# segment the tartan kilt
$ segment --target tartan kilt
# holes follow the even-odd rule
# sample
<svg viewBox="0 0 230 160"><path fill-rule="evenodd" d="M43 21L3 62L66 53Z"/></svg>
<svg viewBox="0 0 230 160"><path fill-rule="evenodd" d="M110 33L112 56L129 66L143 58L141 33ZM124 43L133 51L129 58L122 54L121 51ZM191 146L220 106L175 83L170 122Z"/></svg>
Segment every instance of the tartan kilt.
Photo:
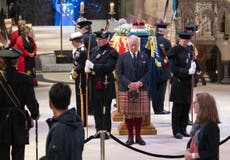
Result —
<svg viewBox="0 0 230 160"><path fill-rule="evenodd" d="M150 111L150 101L148 96L148 92L146 91L141 90L139 99L135 102L129 102L128 99L128 91L119 91L119 96L118 101L120 109L120 113L125 115L126 116L138 116L136 117L148 115Z"/></svg>

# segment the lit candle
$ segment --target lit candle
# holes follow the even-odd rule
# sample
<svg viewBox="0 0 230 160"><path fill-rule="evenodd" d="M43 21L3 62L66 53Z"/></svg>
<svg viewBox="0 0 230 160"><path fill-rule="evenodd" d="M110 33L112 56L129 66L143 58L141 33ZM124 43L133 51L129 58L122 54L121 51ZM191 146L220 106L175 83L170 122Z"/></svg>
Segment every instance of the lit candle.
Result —
<svg viewBox="0 0 230 160"><path fill-rule="evenodd" d="M115 6L113 2L111 2L110 5L110 12L113 13L114 11L114 6Z"/></svg>
<svg viewBox="0 0 230 160"><path fill-rule="evenodd" d="M84 12L84 3L83 0L80 4L80 12Z"/></svg>

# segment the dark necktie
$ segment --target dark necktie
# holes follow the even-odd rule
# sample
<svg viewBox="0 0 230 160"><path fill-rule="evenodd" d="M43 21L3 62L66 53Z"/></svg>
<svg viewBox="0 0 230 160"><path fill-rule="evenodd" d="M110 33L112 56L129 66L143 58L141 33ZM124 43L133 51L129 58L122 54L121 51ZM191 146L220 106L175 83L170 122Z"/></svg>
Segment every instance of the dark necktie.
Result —
<svg viewBox="0 0 230 160"><path fill-rule="evenodd" d="M133 65L136 70L137 64L137 58L134 52L133 55Z"/></svg>
<svg viewBox="0 0 230 160"><path fill-rule="evenodd" d="M133 54L133 64L135 76L136 81L135 79L136 82L137 79L137 55Z"/></svg>

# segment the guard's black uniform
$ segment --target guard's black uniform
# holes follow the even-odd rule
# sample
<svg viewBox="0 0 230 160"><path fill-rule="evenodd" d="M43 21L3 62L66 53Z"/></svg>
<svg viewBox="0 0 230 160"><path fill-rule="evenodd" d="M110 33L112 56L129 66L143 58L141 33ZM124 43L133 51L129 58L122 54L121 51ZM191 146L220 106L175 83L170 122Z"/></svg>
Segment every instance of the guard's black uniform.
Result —
<svg viewBox="0 0 230 160"><path fill-rule="evenodd" d="M97 45L96 42L96 38L95 34L93 34L89 31L83 34L83 42L86 48L88 49L89 45L89 39L90 41L90 50L96 46ZM89 98L88 109L88 113L89 115L93 115L94 111L94 105L92 101L93 100ZM90 91L89 94L91 94Z"/></svg>
<svg viewBox="0 0 230 160"><path fill-rule="evenodd" d="M89 75L89 90L91 90L91 95L90 95L93 101L94 106L94 116L95 120L96 128L97 131L102 130L107 130L109 133L111 130L111 104L115 87L114 82L114 78L112 73L115 68L116 62L118 57L118 53L111 47L107 44L99 48L98 46L93 49L90 56L90 61L95 64L92 71Z"/></svg>
<svg viewBox="0 0 230 160"><path fill-rule="evenodd" d="M18 111L11 101L10 99L1 86L0 87L0 152L1 160L10 160L10 146L12 146L12 160L24 160L24 154L25 144L29 144L29 131L25 129L25 119L22 113ZM24 110L26 105L30 112L33 119L37 118L39 114L38 103L36 99L32 79L28 75L24 74L18 72L15 67L7 67L5 70L5 74L9 84L10 84L21 104L22 105L18 107L22 110Z"/></svg>
<svg viewBox="0 0 230 160"><path fill-rule="evenodd" d="M76 79L75 80L75 84L76 98L77 112L80 117L84 116L83 125L84 126L86 126L86 109L85 100L86 94L85 96L86 84L86 78L84 70L85 62L87 58L87 50L83 44L82 46L74 50L73 55L73 67L75 71L76 71L78 75ZM83 104L83 109L84 115L82 115L81 107ZM82 96L80 93L80 87L82 91ZM83 103L81 100L81 95L83 98Z"/></svg>
<svg viewBox="0 0 230 160"><path fill-rule="evenodd" d="M96 36L89 31L89 32L84 33L83 36L83 42L86 48L88 49L89 43L89 37L90 39L90 50L96 46L97 45L96 42Z"/></svg>
<svg viewBox="0 0 230 160"><path fill-rule="evenodd" d="M168 66L167 65L169 64L164 64L166 65L162 65L162 72L160 76L159 80L157 84L157 93L156 102L152 101L153 105L154 113L164 113L164 106L165 94L167 85L167 81L170 77L170 71ZM158 47L162 63L162 64L165 62L163 62L166 57L163 52L161 45L163 45L165 52L165 54L166 54L171 47L171 42L167 39L161 34L157 34L156 37Z"/></svg>
<svg viewBox="0 0 230 160"><path fill-rule="evenodd" d="M96 37L94 33L93 35L91 30L93 29L91 29L92 21L86 20L82 20L80 19L77 23L77 25L80 30L84 29L83 33L81 30L81 32L83 35L83 42L86 48L89 49L88 47L89 45L89 37L91 41L90 42L90 50L96 46L97 45L96 41Z"/></svg>
<svg viewBox="0 0 230 160"><path fill-rule="evenodd" d="M173 73L171 89L170 101L174 102L173 103L172 114L172 128L174 136L178 133L182 134L183 135L186 131L187 124L188 120L188 115L190 107L191 101L191 75L189 75L189 69L191 65L192 55L191 50L187 47L185 48L180 45L178 45L174 47L166 54L168 55L171 72Z"/></svg>

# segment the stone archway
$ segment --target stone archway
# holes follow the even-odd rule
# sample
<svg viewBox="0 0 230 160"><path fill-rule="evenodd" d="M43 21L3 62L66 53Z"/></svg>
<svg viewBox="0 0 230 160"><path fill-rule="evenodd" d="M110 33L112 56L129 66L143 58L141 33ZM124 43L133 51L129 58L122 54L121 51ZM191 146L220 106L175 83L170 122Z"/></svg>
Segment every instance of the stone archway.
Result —
<svg viewBox="0 0 230 160"><path fill-rule="evenodd" d="M212 82L220 82L223 77L223 66L221 64L221 53L218 47L216 45L214 46L209 46L210 49L209 50L205 50L207 51L206 56L207 60L206 58L206 72L211 83Z"/></svg>

